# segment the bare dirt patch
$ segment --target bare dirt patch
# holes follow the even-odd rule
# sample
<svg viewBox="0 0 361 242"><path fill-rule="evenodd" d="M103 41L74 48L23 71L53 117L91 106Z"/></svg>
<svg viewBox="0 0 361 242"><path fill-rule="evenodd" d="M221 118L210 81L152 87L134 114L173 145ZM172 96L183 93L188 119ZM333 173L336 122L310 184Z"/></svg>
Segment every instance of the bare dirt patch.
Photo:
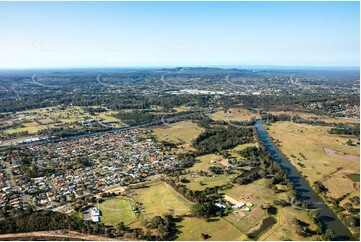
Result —
<svg viewBox="0 0 361 242"><path fill-rule="evenodd" d="M33 238L37 239L54 240L73 240L94 241L105 241L114 240L114 239L98 236L92 235L88 235L72 231L56 230L54 231L45 231L31 232L23 233L1 234L0 236L0 240L28 240Z"/></svg>
<svg viewBox="0 0 361 242"><path fill-rule="evenodd" d="M345 153L346 154L341 154L338 152L332 149L328 148L323 148L326 154L332 157L339 158L337 159L342 159L346 160L353 161L357 160L359 158L358 156Z"/></svg>

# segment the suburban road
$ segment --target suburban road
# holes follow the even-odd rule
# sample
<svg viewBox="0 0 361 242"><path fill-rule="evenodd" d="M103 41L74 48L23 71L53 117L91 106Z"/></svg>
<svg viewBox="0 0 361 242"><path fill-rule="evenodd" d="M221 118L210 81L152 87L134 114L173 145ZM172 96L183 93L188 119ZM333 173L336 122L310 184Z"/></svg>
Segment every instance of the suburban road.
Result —
<svg viewBox="0 0 361 242"><path fill-rule="evenodd" d="M156 125L169 125L168 122L180 121L192 115L201 113L205 113L214 112L210 110L202 112L202 111L193 112L164 119L164 115L160 120L155 120L141 124L129 126L102 131L88 133L77 135L62 138L62 137L58 138L46 139L38 141L21 144L10 146L6 146L0 147L0 151L13 148L20 148L36 144L42 144L55 142L67 140L99 134L127 130ZM28 205L27 195L14 183L14 179L13 175L11 171L11 165L8 163L0 160L6 167L6 171L8 183L11 188L15 191L21 194L23 203L24 205ZM66 204L66 205L53 209L55 211L65 208L70 204Z"/></svg>
<svg viewBox="0 0 361 242"><path fill-rule="evenodd" d="M75 135L71 136L63 137L50 138L44 139L37 141L14 145L8 146L2 146L0 147L0 151L6 150L10 148L20 148L25 147L36 144L42 144L55 142L73 139L83 137L91 136L97 134L108 133L127 130L136 129L144 127L152 126L157 125L164 125L168 123L177 121L181 121L189 116L196 114L206 113L210 113L214 111L212 110L208 110L204 111L198 111L167 118L165 120L164 115L161 119L153 120L149 122L144 123L135 125L131 125L118 128L114 128L107 130L96 131L92 132Z"/></svg>
<svg viewBox="0 0 361 242"><path fill-rule="evenodd" d="M8 180L9 185L12 189L13 190L21 194L22 197L23 205L27 205L28 204L27 195L14 183L14 179L13 175L11 171L11 167L8 163L4 162L2 162L6 167L7 180Z"/></svg>

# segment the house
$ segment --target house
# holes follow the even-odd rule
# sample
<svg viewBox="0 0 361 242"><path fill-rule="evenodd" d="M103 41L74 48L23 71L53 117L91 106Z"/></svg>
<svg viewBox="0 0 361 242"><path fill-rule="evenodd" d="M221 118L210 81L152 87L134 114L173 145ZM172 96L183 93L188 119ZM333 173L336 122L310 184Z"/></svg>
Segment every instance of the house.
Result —
<svg viewBox="0 0 361 242"><path fill-rule="evenodd" d="M238 209L243 207L244 206L246 205L242 202L241 202L237 204L232 206L233 209L237 209L238 207Z"/></svg>
<svg viewBox="0 0 361 242"><path fill-rule="evenodd" d="M218 203L213 204L217 207L221 209L225 209L227 207L225 205Z"/></svg>
<svg viewBox="0 0 361 242"><path fill-rule="evenodd" d="M91 212L91 218L93 222L100 222L101 215L100 214L100 210L96 208L92 208L90 212Z"/></svg>

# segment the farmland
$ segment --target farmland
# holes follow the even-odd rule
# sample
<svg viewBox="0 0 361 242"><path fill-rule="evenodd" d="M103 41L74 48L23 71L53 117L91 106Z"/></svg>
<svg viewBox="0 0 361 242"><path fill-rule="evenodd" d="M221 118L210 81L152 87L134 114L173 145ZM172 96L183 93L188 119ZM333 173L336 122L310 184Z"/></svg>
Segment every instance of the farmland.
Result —
<svg viewBox="0 0 361 242"><path fill-rule="evenodd" d="M226 121L247 121L252 119L253 118L260 118L260 115L255 112L242 108L231 108L228 110L222 110L215 113L209 115L209 117L215 120Z"/></svg>
<svg viewBox="0 0 361 242"><path fill-rule="evenodd" d="M301 240L306 240L306 239L311 241L318 240L317 236L311 236L307 238L302 237L297 234L295 226L292 222L294 218L298 219L302 221L306 221L306 223L310 224L310 228L314 230L316 227L312 223L307 215L303 211L295 209L292 207L285 207L280 209L278 217L277 215L278 222L271 230L261 236L259 240L267 240L271 241L286 240L292 240L296 241Z"/></svg>
<svg viewBox="0 0 361 242"><path fill-rule="evenodd" d="M292 221L293 218L297 218L310 224L312 224L309 217L302 210L298 210L292 207L274 206L274 200L279 199L287 199L288 193L281 193L275 194L271 189L267 187L268 180L264 179L261 179L250 184L238 186L225 191L225 196L227 196L227 200L231 201L234 205L237 202L250 203L252 204L251 211L247 212L241 210L237 210L228 215L225 219L231 222L239 228L243 233L248 234L260 226L261 221L269 216L266 211L261 208L272 206L276 207L278 211L275 217L278 222L271 229L264 232L258 240L309 240L316 239L313 236L305 238L297 235L295 227ZM311 229L315 229L315 227L311 225Z"/></svg>
<svg viewBox="0 0 361 242"><path fill-rule="evenodd" d="M208 172L209 167L214 166L224 166L220 163L224 160L222 156L213 154L198 156L197 158L200 162L195 164L188 170L192 173L181 176L186 179L190 182L185 184L189 189L194 190L203 190L207 188L207 187L211 187L223 185L227 183L229 175L224 174L220 174L211 176L202 176L194 173L203 171Z"/></svg>
<svg viewBox="0 0 361 242"><path fill-rule="evenodd" d="M317 230L315 222L299 203L294 204L295 192L301 190L278 164L272 153L259 142L254 123L255 119L264 118L263 126L267 129L274 142L335 212L343 223L356 234L359 214L359 140L357 136L359 89L358 74L348 81L342 71L337 75L333 85L320 77L327 77L327 72L312 73L296 80L290 80L291 71L256 71L228 69L173 68L175 69L142 70L96 73L68 73L63 87L58 79L38 79L38 85L28 74L14 73L14 80L1 81L0 146L0 232L15 233L25 225L13 226L25 209L29 218L33 212L53 218L51 228L64 229L56 224L58 219L78 230L124 240L245 240L323 240L327 228ZM88 213L93 206L100 209L100 223L92 222ZM300 123L285 122L289 117L276 117L266 114L300 116L304 119L292 120ZM41 219L33 219L40 222L33 228L47 228ZM63 76L65 72L55 72L54 77ZM299 225L310 229L303 232ZM298 71L296 77L307 73ZM111 128L131 125L123 129Z"/></svg>
<svg viewBox="0 0 361 242"><path fill-rule="evenodd" d="M276 197L272 190L266 187L265 186L267 182L266 180L260 180L251 184L236 186L234 188L225 191L225 194L239 203L239 202L248 203L252 203L251 211L247 212L245 211L237 210L230 214L227 218L235 224L245 233L249 232L254 226L259 221L266 216L266 212L260 206L267 206L273 203L273 199Z"/></svg>
<svg viewBox="0 0 361 242"><path fill-rule="evenodd" d="M361 120L357 119L345 118L336 118L325 116L318 115L310 113L308 113L297 111L272 111L271 114L276 115L283 115L296 116L296 115L304 119L310 119L314 120L323 121L327 123L334 123L341 124L339 123L355 124L359 124Z"/></svg>
<svg viewBox="0 0 361 242"><path fill-rule="evenodd" d="M345 143L350 139L355 145L358 141L355 137L342 135L337 135L328 133L329 127L319 126L314 126L303 124L299 124L288 122L278 122L268 127L269 129L268 133L276 142L280 147L281 150L289 159L302 173L312 183L318 179L328 188L329 192L332 197L339 197L353 191L355 188L352 180L346 176L350 174L360 174L359 165L359 145L350 146ZM325 152L325 149L330 149L336 152Z"/></svg>
<svg viewBox="0 0 361 242"><path fill-rule="evenodd" d="M238 229L230 223L225 220L226 219L220 218L215 218L214 221L208 222L201 218L185 218L179 225L180 234L179 235L178 240L182 241L187 240L187 241L204 240L201 235L203 233L209 236L207 240L214 240L218 241L231 240L245 240L246 236Z"/></svg>
<svg viewBox="0 0 361 242"><path fill-rule="evenodd" d="M33 136L38 134L38 132L53 128L63 128L82 129L78 122L86 120L94 120L99 119L103 127L113 127L126 125L118 119L112 116L115 112L108 109L105 109L101 112L96 113L88 111L94 108L100 108L96 106L92 107L68 106L63 106L62 105L44 108L32 109L25 111L17 112L13 114L8 114L2 121L6 128L1 134L4 138L9 139L16 137L23 137L29 135Z"/></svg>

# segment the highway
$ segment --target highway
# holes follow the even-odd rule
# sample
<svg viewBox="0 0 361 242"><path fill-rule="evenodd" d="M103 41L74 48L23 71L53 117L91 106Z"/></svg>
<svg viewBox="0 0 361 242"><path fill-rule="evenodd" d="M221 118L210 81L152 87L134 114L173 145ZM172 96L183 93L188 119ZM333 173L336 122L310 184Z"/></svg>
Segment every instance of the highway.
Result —
<svg viewBox="0 0 361 242"><path fill-rule="evenodd" d="M137 129L138 128L156 125L169 125L168 122L180 121L192 115L196 114L205 113L210 113L214 110L208 110L206 111L200 111L194 112L172 117L165 119L164 116L160 119L159 119L144 123L130 126L121 127L103 131L100 131L82 134L66 137L62 138L62 137L47 139L32 142L21 144L10 146L5 146L0 148L0 151L5 150L11 148L20 148L30 146L30 145L41 144L57 142L67 140L99 134L122 131L125 130ZM27 195L14 183L13 175L11 172L11 167L9 163L1 161L5 164L6 168L7 179L10 187L15 191L19 192L21 194L23 203L24 205L28 205ZM66 204L62 206L54 209L54 211L57 211L68 206L70 204ZM35 210L39 209L35 207Z"/></svg>
<svg viewBox="0 0 361 242"><path fill-rule="evenodd" d="M189 116L196 114L205 113L209 113L213 112L213 110L209 110L207 111L198 111L164 119L164 115L161 119L154 120L140 124L135 125L131 125L107 130L96 131L87 133L80 134L64 137L59 137L43 139L38 141L31 142L14 145L8 146L4 146L0 147L0 151L2 151L6 150L10 148L19 148L26 147L31 145L40 144L50 143L73 139L81 137L85 137L90 136L97 134L107 133L127 130L136 129L144 127L152 126L157 125L162 125L167 123L176 121L180 121L188 117Z"/></svg>

